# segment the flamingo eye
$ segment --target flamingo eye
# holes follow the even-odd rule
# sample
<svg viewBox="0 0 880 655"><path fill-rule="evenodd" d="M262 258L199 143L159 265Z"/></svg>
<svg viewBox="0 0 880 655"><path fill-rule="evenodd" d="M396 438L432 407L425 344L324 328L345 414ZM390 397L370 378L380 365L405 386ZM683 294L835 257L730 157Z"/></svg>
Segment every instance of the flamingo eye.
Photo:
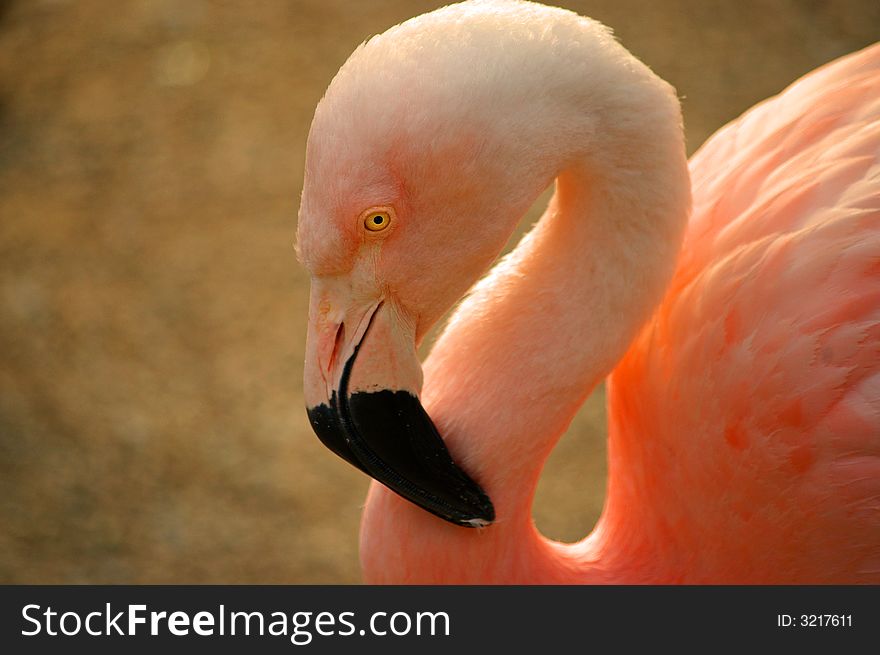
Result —
<svg viewBox="0 0 880 655"><path fill-rule="evenodd" d="M375 232L379 232L387 229L391 225L392 214L390 210L384 208L380 209L376 209L366 212L363 222L364 226L368 231Z"/></svg>

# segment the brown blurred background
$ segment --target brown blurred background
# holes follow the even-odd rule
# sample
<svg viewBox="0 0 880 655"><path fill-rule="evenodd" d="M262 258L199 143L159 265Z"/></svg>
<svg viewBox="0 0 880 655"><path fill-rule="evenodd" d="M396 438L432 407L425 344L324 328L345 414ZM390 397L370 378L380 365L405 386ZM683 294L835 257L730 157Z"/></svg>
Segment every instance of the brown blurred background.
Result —
<svg viewBox="0 0 880 655"><path fill-rule="evenodd" d="M0 583L357 582L357 529L367 479L323 449L309 429L300 395L308 282L294 259L292 246L307 133L313 109L334 73L357 43L395 23L443 4L426 1L269 0L210 2L206 0L22 0L0 2ZM636 1L586 0L560 3L610 24L624 44L677 87L683 97L690 151L721 125L814 67L880 38L880 4L875 0ZM553 456L540 485L535 516L544 533L569 541L588 533L601 508L605 471L602 390L585 407Z"/></svg>

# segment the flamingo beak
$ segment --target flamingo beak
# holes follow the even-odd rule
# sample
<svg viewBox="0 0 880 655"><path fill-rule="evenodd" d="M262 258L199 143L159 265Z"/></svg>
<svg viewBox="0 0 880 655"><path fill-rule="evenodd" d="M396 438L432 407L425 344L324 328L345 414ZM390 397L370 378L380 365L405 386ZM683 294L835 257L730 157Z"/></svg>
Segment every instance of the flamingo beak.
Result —
<svg viewBox="0 0 880 655"><path fill-rule="evenodd" d="M338 285L317 280L313 284L305 369L305 393L308 416L315 433L330 450L404 498L447 521L465 527L488 526L495 518L493 505L483 490L455 463L432 421L420 403L421 369L416 353L414 335L407 323L389 302L365 301L359 304L339 303L340 299L352 296Z"/></svg>

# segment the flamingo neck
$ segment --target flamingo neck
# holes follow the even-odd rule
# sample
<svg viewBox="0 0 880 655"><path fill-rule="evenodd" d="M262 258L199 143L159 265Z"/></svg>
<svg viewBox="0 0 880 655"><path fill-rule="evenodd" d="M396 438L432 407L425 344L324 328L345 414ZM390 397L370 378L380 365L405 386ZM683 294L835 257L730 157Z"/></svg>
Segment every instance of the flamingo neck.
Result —
<svg viewBox="0 0 880 655"><path fill-rule="evenodd" d="M592 535L573 548L543 539L531 520L531 505L544 461L589 393L612 369L660 299L671 276L689 210L689 182L677 104L672 108L665 84L621 110L594 116L593 143L576 151L591 153L556 175L556 192L539 224L464 299L426 362L422 400L457 461L485 488L495 504L497 520L491 527L475 531L450 525L414 507L374 482L368 500L361 532L362 565L368 582L594 582L627 579L627 546L609 542L608 535L622 533L602 527L626 518L605 515ZM605 507L620 507L609 499Z"/></svg>

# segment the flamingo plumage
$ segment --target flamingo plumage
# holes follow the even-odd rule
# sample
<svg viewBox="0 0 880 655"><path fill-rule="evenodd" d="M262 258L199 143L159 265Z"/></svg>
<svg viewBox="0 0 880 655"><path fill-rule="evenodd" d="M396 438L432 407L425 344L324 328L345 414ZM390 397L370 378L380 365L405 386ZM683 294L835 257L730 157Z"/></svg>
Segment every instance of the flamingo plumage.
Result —
<svg viewBox="0 0 880 655"><path fill-rule="evenodd" d="M880 84L880 44L826 65L719 131L687 163L675 91L622 48L600 24L567 11L514 0L486 0L453 5L401 24L360 47L337 75L317 109L310 136L298 234L298 253L313 279L304 394L315 431L332 450L374 477L361 528L361 562L368 583L880 583ZM593 532L575 545L543 538L531 520L531 503L544 461L583 400L608 376L609 479L605 508ZM422 367L414 345L491 264L524 211L554 178L557 190L543 217L517 247L468 292Z"/></svg>

